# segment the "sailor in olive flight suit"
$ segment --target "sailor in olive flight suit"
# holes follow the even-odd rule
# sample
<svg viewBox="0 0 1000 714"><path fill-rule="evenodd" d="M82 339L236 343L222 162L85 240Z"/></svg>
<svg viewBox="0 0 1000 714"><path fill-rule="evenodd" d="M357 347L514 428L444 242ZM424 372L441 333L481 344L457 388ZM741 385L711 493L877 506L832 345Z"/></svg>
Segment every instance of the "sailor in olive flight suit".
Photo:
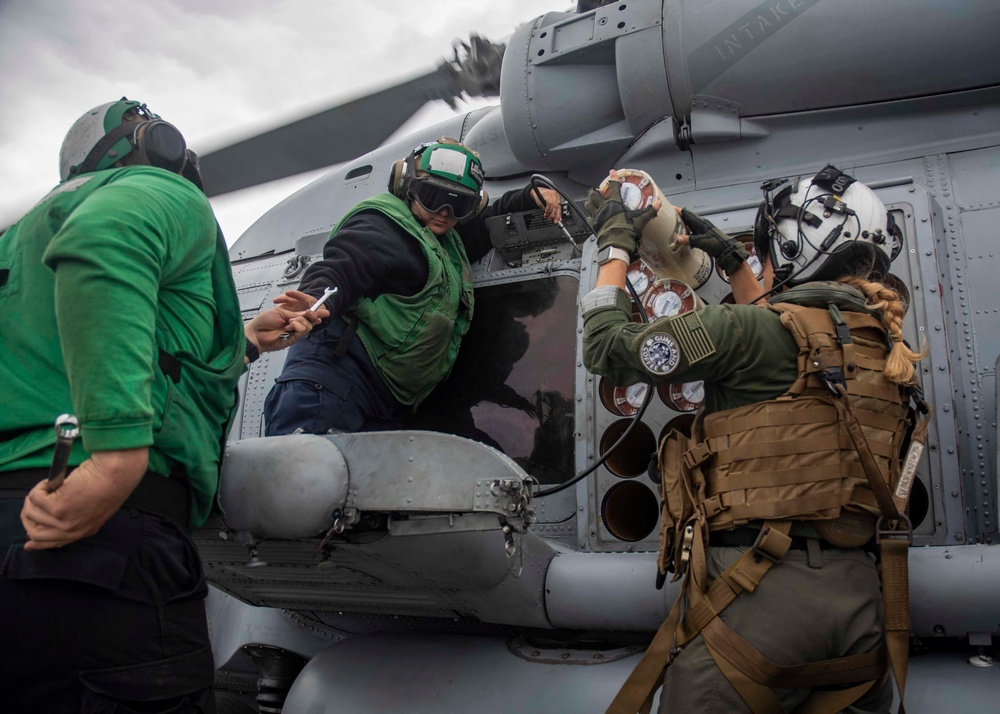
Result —
<svg viewBox="0 0 1000 714"><path fill-rule="evenodd" d="M666 512L689 498L674 490L664 511L664 526L697 533L681 548L678 532L664 548L660 567L688 569L679 620L665 626L660 663L649 652L608 712L633 712L647 704L671 649L661 700L662 712L792 711L815 692L819 711L885 712L893 695L885 670L882 602L875 562L861 546L878 513L853 446L839 433L833 397L800 378L800 344L788 323L808 319L833 324L839 314L851 330L839 333L861 366L848 365L851 401L868 431L881 479L898 473L898 454L907 414L900 386L913 383L916 355L904 345L901 330L904 307L895 292L874 281L889 269L888 240L893 227L881 201L871 190L830 166L813 179L787 186L779 202L762 205L754 240L765 266L764 289L789 288L770 300L780 306L718 305L644 324L633 323L624 281L642 229L660 206L633 213L622 205L614 171L608 199L592 191L588 205L595 219L600 267L595 289L582 300L584 362L588 370L620 385L704 380L705 400L692 437L668 437L660 449L660 467L666 484L687 483L696 498L675 526ZM745 301L760 296L742 245L690 211L682 210L692 244L712 254ZM764 686L725 659L743 646L761 669L835 660L857 668L853 676L823 681L781 673ZM830 527L854 519L861 521L863 536L841 541ZM833 444L813 461L814 432ZM707 609L708 600L722 595L727 585L738 594ZM862 383L868 402L858 406L854 383ZM841 691L823 702L825 684ZM837 210L824 214L824 201Z"/></svg>

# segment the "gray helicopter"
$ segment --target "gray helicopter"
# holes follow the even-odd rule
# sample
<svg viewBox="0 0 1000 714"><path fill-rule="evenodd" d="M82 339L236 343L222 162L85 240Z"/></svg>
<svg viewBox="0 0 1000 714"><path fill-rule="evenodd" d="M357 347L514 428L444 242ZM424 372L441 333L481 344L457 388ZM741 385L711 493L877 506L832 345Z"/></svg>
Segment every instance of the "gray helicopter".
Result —
<svg viewBox="0 0 1000 714"><path fill-rule="evenodd" d="M211 195L329 164L335 168L261 217L229 251L245 319L295 285L341 215L359 200L384 190L392 163L422 141L453 135L481 154L493 196L540 175L576 204L615 167L643 169L674 204L695 210L734 236L750 237L763 181L811 174L831 162L875 189L903 232L893 249L892 282L909 300L905 337L930 349L920 374L933 417L909 509L914 541L909 553L912 640L906 704L910 712L987 711L996 707L1000 668L992 667L993 637L1000 634L1000 551L997 547L997 368L1000 351L1000 293L992 283L1000 267L1000 64L994 56L1000 9L995 0L716 0L623 0L545 14L519 27L504 48L476 37L433 73L203 157L205 184ZM697 383L675 392L607 384L582 369L578 304L596 278L596 245L584 220L570 210L560 228L531 211L490 219L494 250L474 267L478 312L453 373L400 431L263 438L263 400L282 368L284 352L267 353L247 373L222 475L221 502L226 512L195 536L212 588L208 603L220 712L603 712L678 597L676 585L656 589L659 505L647 458L665 430L689 420L700 399ZM382 143L424 100L499 92L499 105L470 112L390 143ZM724 275L710 266L697 283L666 298L714 303L732 299ZM361 141L376 149L354 159Z"/></svg>

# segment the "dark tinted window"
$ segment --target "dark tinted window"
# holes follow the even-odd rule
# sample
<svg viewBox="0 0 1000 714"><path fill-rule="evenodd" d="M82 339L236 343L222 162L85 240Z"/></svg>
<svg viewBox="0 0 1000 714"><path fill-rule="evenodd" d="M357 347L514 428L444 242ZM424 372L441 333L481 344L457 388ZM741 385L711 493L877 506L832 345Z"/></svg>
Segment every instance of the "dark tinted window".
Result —
<svg viewBox="0 0 1000 714"><path fill-rule="evenodd" d="M476 289L474 322L464 342L452 373L408 420L408 428L442 431L473 439L501 450L543 483L557 483L573 475L575 342L577 279L570 277L550 277L511 284Z"/></svg>

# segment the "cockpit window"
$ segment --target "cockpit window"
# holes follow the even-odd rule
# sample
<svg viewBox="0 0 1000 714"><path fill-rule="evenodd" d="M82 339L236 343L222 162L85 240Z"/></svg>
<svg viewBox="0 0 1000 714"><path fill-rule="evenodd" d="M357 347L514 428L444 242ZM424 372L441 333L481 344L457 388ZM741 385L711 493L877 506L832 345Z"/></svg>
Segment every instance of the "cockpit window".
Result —
<svg viewBox="0 0 1000 714"><path fill-rule="evenodd" d="M574 393L577 279L567 276L556 276L476 289L474 318L452 373L409 418L406 427L446 432L473 439L502 451L542 483L558 483L573 475Z"/></svg>

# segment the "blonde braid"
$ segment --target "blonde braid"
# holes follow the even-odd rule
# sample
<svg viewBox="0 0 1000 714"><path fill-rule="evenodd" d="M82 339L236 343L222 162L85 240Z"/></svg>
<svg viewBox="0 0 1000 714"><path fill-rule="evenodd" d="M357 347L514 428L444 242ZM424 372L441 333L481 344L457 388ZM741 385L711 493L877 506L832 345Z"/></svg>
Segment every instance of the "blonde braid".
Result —
<svg viewBox="0 0 1000 714"><path fill-rule="evenodd" d="M884 375L888 380L897 384L915 384L915 364L928 355L926 346L922 347L920 352L914 352L905 344L902 329L906 306L896 291L882 284L859 277L841 277L838 281L856 287L862 291L865 296L868 307L876 312L889 334L893 344L887 359Z"/></svg>

